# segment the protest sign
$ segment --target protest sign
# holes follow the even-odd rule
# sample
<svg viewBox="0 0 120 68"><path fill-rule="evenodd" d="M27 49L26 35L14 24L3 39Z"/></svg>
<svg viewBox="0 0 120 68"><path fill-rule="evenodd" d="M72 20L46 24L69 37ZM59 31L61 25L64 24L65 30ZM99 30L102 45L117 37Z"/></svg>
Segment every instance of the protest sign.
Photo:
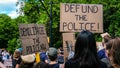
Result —
<svg viewBox="0 0 120 68"><path fill-rule="evenodd" d="M71 3L73 4L65 3L61 3L60 6L60 32L80 32L82 30L88 30L94 33L102 33L103 31L103 6L99 4L100 5L96 4L77 4Z"/></svg>
<svg viewBox="0 0 120 68"><path fill-rule="evenodd" d="M64 52L64 56L65 62L68 57L69 52L74 51L75 38L75 37L74 33L65 33L61 34L63 35L63 46Z"/></svg>
<svg viewBox="0 0 120 68"><path fill-rule="evenodd" d="M31 54L37 52L39 52L44 49L48 49L49 47L48 48L48 43L46 31L44 25L30 24L19 24L19 31L22 47L23 49L22 54L24 55Z"/></svg>

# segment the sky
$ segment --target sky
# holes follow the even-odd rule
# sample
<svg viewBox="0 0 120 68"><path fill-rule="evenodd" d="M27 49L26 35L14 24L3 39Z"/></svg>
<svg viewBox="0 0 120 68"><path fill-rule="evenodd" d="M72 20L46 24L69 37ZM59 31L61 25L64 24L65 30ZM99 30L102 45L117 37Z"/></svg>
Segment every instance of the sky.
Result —
<svg viewBox="0 0 120 68"><path fill-rule="evenodd" d="M0 14L6 14L12 18L12 19L18 17L20 15L16 13L16 9L19 7L16 7L16 2L19 0L0 0Z"/></svg>

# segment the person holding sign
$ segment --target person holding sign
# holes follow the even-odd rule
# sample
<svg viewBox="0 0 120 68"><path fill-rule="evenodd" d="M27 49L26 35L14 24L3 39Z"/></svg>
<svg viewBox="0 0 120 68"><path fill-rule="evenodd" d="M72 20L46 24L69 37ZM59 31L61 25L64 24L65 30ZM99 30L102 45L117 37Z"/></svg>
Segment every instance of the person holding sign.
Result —
<svg viewBox="0 0 120 68"><path fill-rule="evenodd" d="M20 53L19 49L16 49L14 52L12 62L12 68L19 68L21 61L22 61L21 56L21 51Z"/></svg>
<svg viewBox="0 0 120 68"><path fill-rule="evenodd" d="M97 55L97 51L95 38L93 34L93 33L87 30L83 30L83 31L79 33L77 38L76 41L75 46L75 50L74 57L69 60L67 60L65 64L65 68L107 68L107 65L99 60Z"/></svg>

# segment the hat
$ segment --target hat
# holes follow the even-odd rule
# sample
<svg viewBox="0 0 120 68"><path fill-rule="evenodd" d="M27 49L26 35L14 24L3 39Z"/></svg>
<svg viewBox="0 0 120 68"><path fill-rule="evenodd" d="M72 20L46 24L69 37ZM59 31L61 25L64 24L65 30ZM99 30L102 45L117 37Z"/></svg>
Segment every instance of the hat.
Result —
<svg viewBox="0 0 120 68"><path fill-rule="evenodd" d="M26 56L21 56L23 62L26 63L33 63L35 60L35 56L33 55L24 55Z"/></svg>
<svg viewBox="0 0 120 68"><path fill-rule="evenodd" d="M21 51L18 49L16 49L15 52L19 52L21 55Z"/></svg>
<svg viewBox="0 0 120 68"><path fill-rule="evenodd" d="M18 48L18 49L21 53L23 49L22 48Z"/></svg>
<svg viewBox="0 0 120 68"><path fill-rule="evenodd" d="M57 49L52 47L48 49L47 54L50 56L56 56L57 54Z"/></svg>

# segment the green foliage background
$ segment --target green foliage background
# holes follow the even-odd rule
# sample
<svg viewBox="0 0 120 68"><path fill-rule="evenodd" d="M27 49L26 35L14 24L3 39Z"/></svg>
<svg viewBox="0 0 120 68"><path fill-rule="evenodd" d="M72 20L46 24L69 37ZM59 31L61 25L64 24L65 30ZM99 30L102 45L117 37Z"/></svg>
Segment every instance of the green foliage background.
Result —
<svg viewBox="0 0 120 68"><path fill-rule="evenodd" d="M50 10L50 3L51 1L55 4L52 5L52 21L53 19L52 27L53 45L54 47L58 47L62 46L62 34L60 31L59 33L60 16L60 3L71 3L88 4L102 4L103 6L103 20L104 28L104 32L108 32L111 36L120 36L120 18L120 1L117 0L24 0L25 6L23 7L19 13L23 12L24 13L23 17L22 15L14 19L12 19L8 16L4 14L0 14L0 48L6 48L6 46L8 50L12 52L17 48L20 47L19 33L18 28L18 24L21 23L30 23L45 24L48 37L49 35L50 37L50 32L49 34L50 28L50 16L49 18ZM100 34L95 34L96 40L97 41L101 41L101 39ZM19 5L19 2L17 2L17 5Z"/></svg>

